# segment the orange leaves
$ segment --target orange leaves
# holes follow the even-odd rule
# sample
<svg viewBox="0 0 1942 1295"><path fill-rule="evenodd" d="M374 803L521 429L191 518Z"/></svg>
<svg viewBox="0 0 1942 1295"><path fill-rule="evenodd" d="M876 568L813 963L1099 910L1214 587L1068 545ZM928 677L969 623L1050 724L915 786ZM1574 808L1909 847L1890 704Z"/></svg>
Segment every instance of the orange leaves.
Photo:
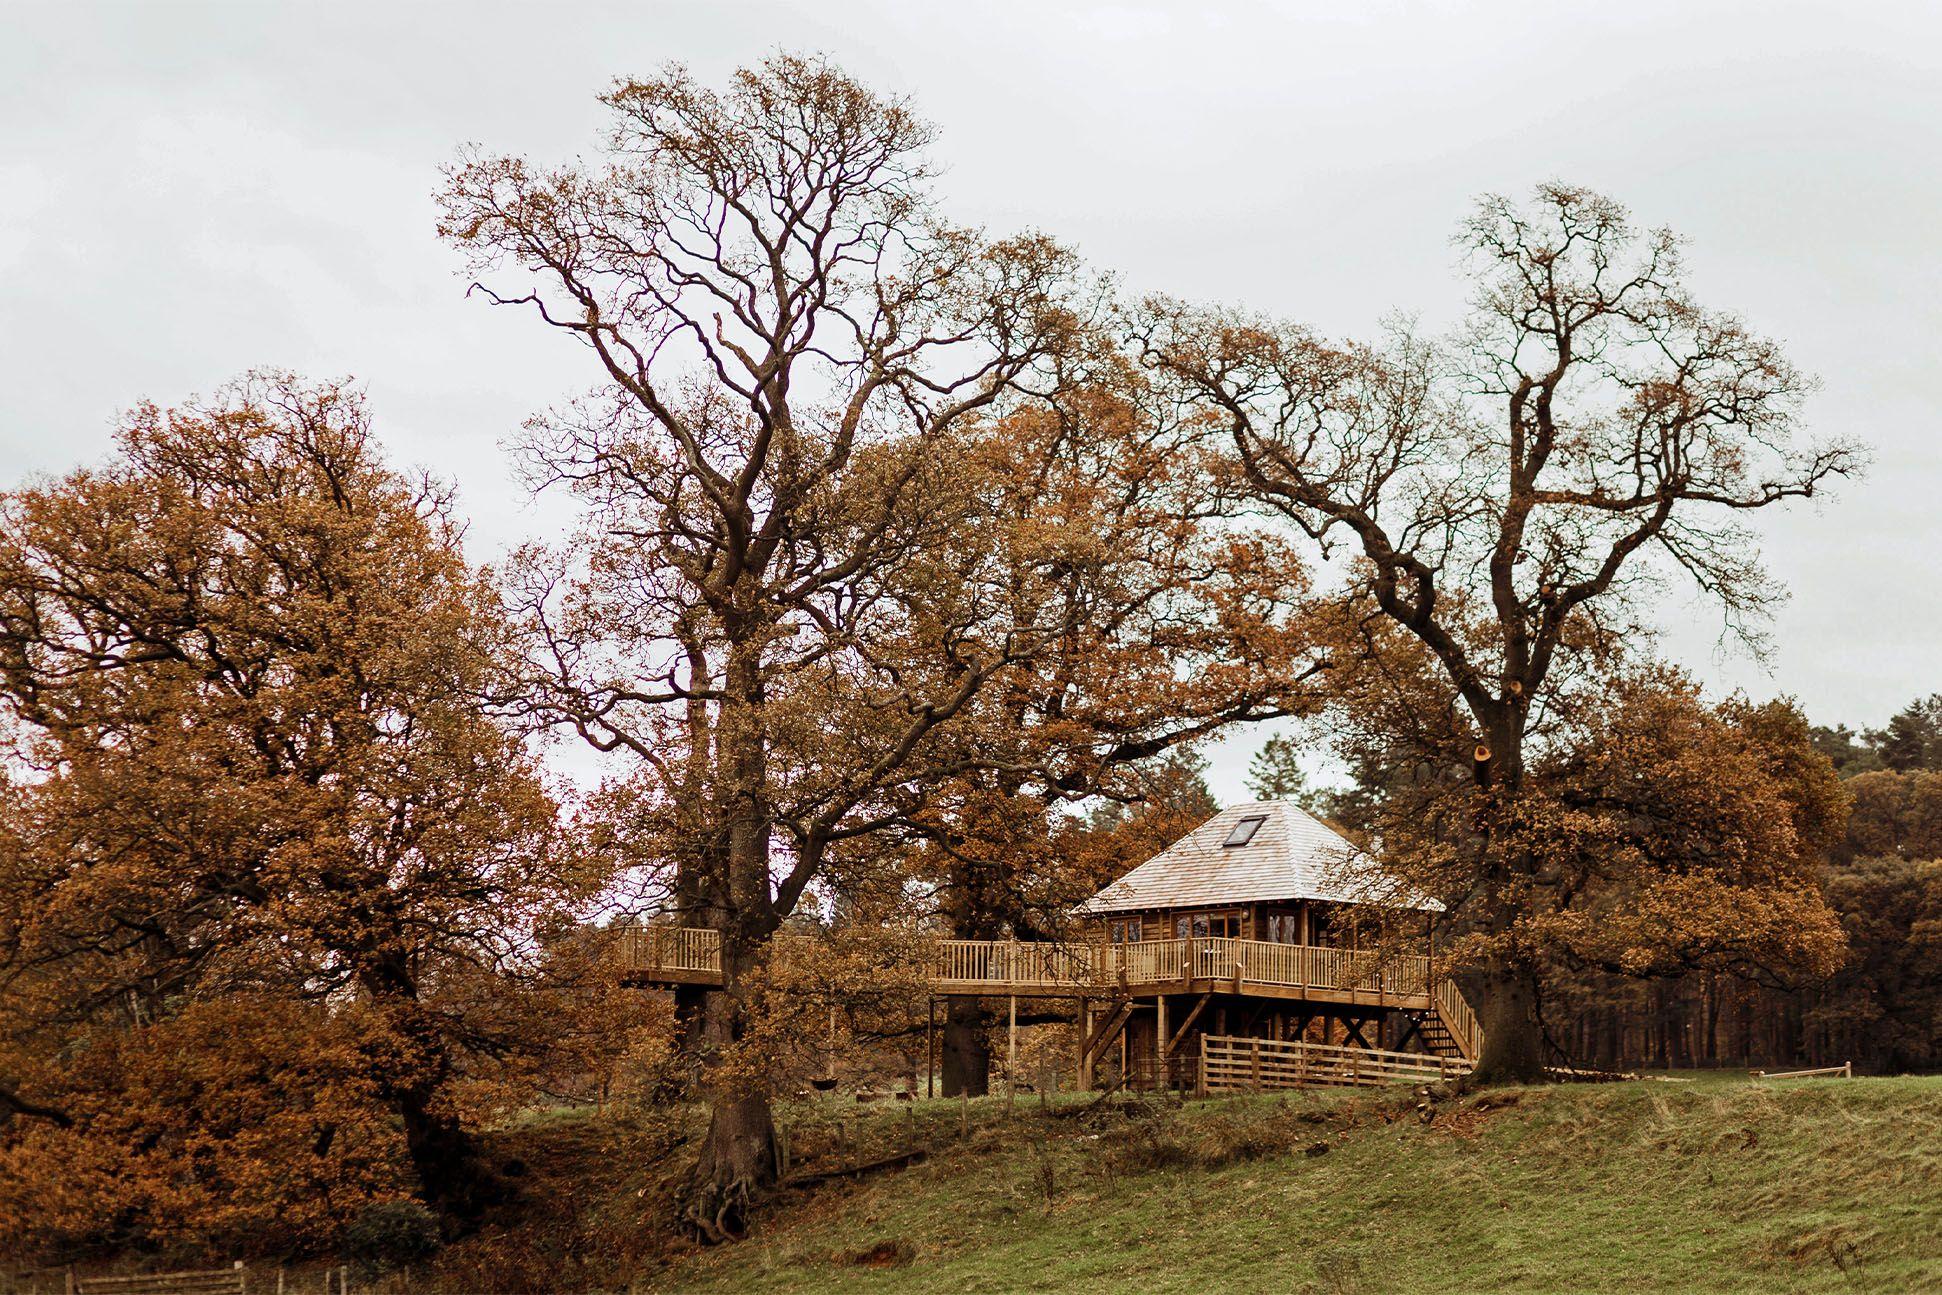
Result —
<svg viewBox="0 0 1942 1295"><path fill-rule="evenodd" d="M184 1002L227 993L369 1004L368 1081L414 1127L413 1150L459 1145L448 1087L461 1050L502 1057L520 1048L481 1007L521 988L511 972L530 966L539 922L570 901L583 879L556 870L550 845L554 809L531 755L486 707L506 682L506 644L493 591L466 563L444 488L390 471L379 456L361 400L348 388L262 373L179 410L137 409L107 466L8 496L0 554L0 697L20 719L20 748L43 775L20 789L16 834L0 850L21 865L0 870L0 916L16 990L0 1001L0 1029L60 1046L111 1047L118 1028L164 1029ZM103 1084L136 1082L137 1071L111 1070Z"/></svg>
<svg viewBox="0 0 1942 1295"><path fill-rule="evenodd" d="M255 994L197 1003L163 1022L126 1032L91 1030L75 1053L42 1075L75 1119L69 1130L38 1122L12 1129L0 1148L0 1214L11 1240L49 1254L79 1246L116 1245L135 1237L174 1253L295 1255L325 1250L366 1203L406 1196L412 1185L401 1135L368 1077L367 1019Z"/></svg>

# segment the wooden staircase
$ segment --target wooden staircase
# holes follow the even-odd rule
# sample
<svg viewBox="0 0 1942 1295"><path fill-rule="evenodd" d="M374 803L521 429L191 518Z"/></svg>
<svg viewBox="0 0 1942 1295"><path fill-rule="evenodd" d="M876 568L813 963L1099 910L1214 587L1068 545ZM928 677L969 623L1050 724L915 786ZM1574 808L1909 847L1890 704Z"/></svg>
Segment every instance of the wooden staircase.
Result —
<svg viewBox="0 0 1942 1295"><path fill-rule="evenodd" d="M1431 998L1431 1009L1418 1018L1419 1030L1426 1045L1439 1056L1458 1057L1474 1063L1482 1051L1483 1035L1474 1011L1452 980L1445 979L1437 983Z"/></svg>

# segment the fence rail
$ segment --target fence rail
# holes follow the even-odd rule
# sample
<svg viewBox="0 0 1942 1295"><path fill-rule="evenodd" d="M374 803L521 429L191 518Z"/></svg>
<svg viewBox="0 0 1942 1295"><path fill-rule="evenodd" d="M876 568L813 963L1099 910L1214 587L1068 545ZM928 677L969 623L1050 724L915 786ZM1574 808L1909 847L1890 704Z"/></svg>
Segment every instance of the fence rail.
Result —
<svg viewBox="0 0 1942 1295"><path fill-rule="evenodd" d="M1846 1062L1839 1066L1817 1068L1780 1072L1771 1072L1756 1070L1751 1072L1751 1078L1768 1080L1816 1077L1834 1077L1853 1078L1852 1062Z"/></svg>
<svg viewBox="0 0 1942 1295"><path fill-rule="evenodd" d="M666 927L632 926L621 930L621 955L624 966L637 971L672 973L695 978L719 977L721 973L720 933L710 929Z"/></svg>
<svg viewBox="0 0 1942 1295"><path fill-rule="evenodd" d="M1470 1073L1471 1063L1462 1059L1302 1042L1205 1035L1201 1042L1200 1087L1203 1092L1273 1091L1310 1086L1371 1086L1450 1079Z"/></svg>
<svg viewBox="0 0 1942 1295"><path fill-rule="evenodd" d="M240 1262L229 1268L150 1273L75 1277L69 1289L76 1295L247 1295L247 1275Z"/></svg>

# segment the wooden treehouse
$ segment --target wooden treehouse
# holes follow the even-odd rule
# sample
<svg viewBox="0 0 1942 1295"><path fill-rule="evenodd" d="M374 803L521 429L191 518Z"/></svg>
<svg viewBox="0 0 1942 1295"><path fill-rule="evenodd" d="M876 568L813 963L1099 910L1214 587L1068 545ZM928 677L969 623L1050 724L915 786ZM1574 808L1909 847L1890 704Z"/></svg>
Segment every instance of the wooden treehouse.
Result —
<svg viewBox="0 0 1942 1295"><path fill-rule="evenodd" d="M1426 915L1440 906L1405 889L1342 835L1290 802L1268 800L1227 809L1086 901L1078 910L1084 938L1066 942L938 940L931 956L929 984L936 998L1003 999L1014 1023L1019 1000L1072 1000L1079 1028L1078 1082L1222 1089L1282 1087L1303 1083L1374 1083L1466 1072L1482 1043L1472 1007L1435 966ZM628 931L622 952L632 979L652 985L719 983L718 937L710 930L645 927Z"/></svg>

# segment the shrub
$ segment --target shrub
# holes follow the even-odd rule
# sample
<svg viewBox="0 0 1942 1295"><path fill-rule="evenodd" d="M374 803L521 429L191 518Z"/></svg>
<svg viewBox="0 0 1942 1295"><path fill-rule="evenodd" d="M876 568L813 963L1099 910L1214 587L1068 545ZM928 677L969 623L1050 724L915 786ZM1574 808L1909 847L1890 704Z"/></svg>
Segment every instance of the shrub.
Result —
<svg viewBox="0 0 1942 1295"><path fill-rule="evenodd" d="M436 1253L442 1243L438 1219L426 1206L415 1200L394 1200L375 1203L363 1209L345 1231L344 1256L368 1279L387 1269L403 1267Z"/></svg>

